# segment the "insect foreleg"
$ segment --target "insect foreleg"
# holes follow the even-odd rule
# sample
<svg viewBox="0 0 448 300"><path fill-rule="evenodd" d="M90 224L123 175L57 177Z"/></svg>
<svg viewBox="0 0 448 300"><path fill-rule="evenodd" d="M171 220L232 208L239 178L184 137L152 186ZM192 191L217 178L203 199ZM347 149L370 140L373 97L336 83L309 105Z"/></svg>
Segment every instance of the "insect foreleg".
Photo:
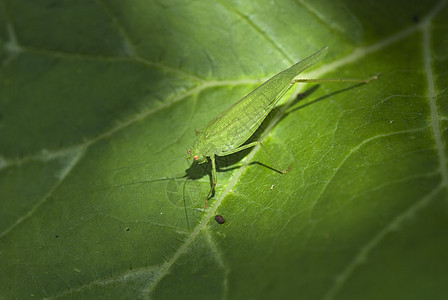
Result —
<svg viewBox="0 0 448 300"><path fill-rule="evenodd" d="M217 175L216 168L215 157L214 155L210 157L212 166L212 182L213 180L212 186L206 198L204 209L204 212L207 207L208 200L211 196L214 189L217 183Z"/></svg>

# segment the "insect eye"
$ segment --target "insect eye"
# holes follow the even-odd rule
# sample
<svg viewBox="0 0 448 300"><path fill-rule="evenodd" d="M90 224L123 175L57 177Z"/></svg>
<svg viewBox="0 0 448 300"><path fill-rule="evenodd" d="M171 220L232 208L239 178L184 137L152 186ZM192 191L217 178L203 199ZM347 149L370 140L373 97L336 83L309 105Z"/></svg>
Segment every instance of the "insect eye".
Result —
<svg viewBox="0 0 448 300"><path fill-rule="evenodd" d="M191 154L191 150L189 148L187 151L188 154Z"/></svg>
<svg viewBox="0 0 448 300"><path fill-rule="evenodd" d="M194 155L193 157L196 161L197 159L198 161L199 157L198 155Z"/></svg>

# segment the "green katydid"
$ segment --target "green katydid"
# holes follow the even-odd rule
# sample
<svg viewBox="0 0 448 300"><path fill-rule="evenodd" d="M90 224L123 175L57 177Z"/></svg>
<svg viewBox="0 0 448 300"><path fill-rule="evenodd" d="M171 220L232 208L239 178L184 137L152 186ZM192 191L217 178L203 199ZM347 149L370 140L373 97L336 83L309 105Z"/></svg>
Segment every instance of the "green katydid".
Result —
<svg viewBox="0 0 448 300"><path fill-rule="evenodd" d="M208 158L211 160L212 170L212 178L213 182L205 203L205 208L207 208L207 202L211 195L217 183L217 178L215 156L223 156L235 153L260 144L263 149L274 163L276 167L280 169L275 161L260 141L244 144L254 133L277 103L290 88L297 82L323 82L327 81L348 82L361 82L368 83L370 80L378 78L374 76L366 80L356 79L295 79L295 77L305 70L319 62L327 53L328 48L326 47L275 75L237 102L232 105L209 123L206 128L198 133L196 140L192 148L188 150L188 158L193 157L196 162L200 164L207 162ZM289 169L280 172L286 173Z"/></svg>

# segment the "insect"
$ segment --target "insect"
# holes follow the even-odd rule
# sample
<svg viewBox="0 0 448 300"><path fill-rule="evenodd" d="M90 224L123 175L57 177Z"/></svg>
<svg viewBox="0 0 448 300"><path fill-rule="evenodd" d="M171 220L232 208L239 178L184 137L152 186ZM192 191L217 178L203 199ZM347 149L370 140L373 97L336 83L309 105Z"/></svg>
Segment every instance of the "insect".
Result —
<svg viewBox="0 0 448 300"><path fill-rule="evenodd" d="M212 167L212 183L211 188L206 198L204 210L207 208L207 203L217 183L217 178L215 156L226 156L260 144L261 148L265 151L278 169L278 165L267 150L260 141L244 144L254 133L277 103L290 88L297 82L322 82L326 81L341 82L361 82L368 83L370 80L378 78L374 76L366 80L360 79L295 79L295 77L305 70L319 62L327 53L328 48L326 47L275 75L237 102L232 105L210 122L204 130L198 132L197 136L192 148L187 151L189 158L193 158L197 163L201 164L206 162L210 159ZM281 171L281 173L285 173L290 169Z"/></svg>

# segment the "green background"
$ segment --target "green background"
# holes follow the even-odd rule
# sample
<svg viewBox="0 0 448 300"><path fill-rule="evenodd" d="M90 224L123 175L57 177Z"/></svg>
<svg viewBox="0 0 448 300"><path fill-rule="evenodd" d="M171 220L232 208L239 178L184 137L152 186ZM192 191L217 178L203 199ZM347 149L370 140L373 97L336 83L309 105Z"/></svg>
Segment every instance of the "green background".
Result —
<svg viewBox="0 0 448 300"><path fill-rule="evenodd" d="M0 299L51 298L196 299L446 299L448 276L448 167L447 163L448 7L445 1L150 1L0 0ZM206 213L201 212L210 183L207 165L195 166L185 160L187 149L193 145L196 130L201 129L220 112L274 74L328 45L330 54L303 77L334 78L367 78L381 71L381 78L367 85L329 83L300 85L292 96L302 92L286 115L275 109L258 135L281 166L292 166L285 176L270 169L272 163L259 147L219 160L218 185ZM220 213L227 221L220 226L213 218Z"/></svg>

